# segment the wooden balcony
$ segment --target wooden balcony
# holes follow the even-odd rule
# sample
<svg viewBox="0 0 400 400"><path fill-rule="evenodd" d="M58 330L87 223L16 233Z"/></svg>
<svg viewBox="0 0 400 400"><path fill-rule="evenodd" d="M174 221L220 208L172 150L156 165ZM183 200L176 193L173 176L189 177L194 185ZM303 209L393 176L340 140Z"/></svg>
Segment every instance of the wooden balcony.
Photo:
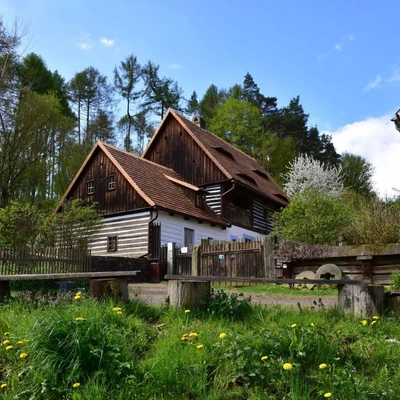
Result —
<svg viewBox="0 0 400 400"><path fill-rule="evenodd" d="M235 225L239 225L245 227L253 227L252 214L250 211L234 206L235 205L225 203L223 206L224 214L223 216L230 222Z"/></svg>

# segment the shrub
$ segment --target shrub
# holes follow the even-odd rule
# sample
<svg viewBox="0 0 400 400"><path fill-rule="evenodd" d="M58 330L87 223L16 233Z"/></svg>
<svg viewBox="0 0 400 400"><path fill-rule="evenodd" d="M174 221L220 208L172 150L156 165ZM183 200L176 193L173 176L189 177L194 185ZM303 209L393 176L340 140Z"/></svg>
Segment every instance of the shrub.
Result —
<svg viewBox="0 0 400 400"><path fill-rule="evenodd" d="M211 296L208 307L207 311L213 315L215 315L219 317L226 318L233 320L244 320L252 311L251 301L251 297L246 298L242 293L239 294L235 293L229 294L223 290L217 290L211 289Z"/></svg>

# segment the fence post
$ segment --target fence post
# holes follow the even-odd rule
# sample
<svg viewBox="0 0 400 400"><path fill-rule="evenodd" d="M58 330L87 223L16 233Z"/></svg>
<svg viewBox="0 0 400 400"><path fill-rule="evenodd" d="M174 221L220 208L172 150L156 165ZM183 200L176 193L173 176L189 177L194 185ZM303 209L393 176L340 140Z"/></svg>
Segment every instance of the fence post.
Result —
<svg viewBox="0 0 400 400"><path fill-rule="evenodd" d="M263 270L263 274L264 274L263 278L270 279L276 279L276 270L274 254L275 236L268 235L264 239L262 243L262 254Z"/></svg>
<svg viewBox="0 0 400 400"><path fill-rule="evenodd" d="M192 251L191 266L191 275L194 276L198 276L200 275L201 255L201 247L199 244L198 246L194 246Z"/></svg>
<svg viewBox="0 0 400 400"><path fill-rule="evenodd" d="M170 275L174 275L175 271L174 272L175 258L175 252L176 244L173 242L171 242L167 244L167 274Z"/></svg>

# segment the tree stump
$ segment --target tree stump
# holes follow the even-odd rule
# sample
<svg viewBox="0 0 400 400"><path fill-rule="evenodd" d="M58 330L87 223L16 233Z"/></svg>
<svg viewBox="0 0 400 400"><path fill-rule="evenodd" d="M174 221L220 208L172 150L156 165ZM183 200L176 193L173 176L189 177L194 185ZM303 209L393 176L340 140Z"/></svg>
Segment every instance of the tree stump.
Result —
<svg viewBox="0 0 400 400"><path fill-rule="evenodd" d="M91 297L99 299L103 299L107 297L121 298L126 301L130 300L129 299L127 278L121 277L116 278L102 279L91 279L90 283Z"/></svg>
<svg viewBox="0 0 400 400"><path fill-rule="evenodd" d="M351 284L347 285L339 285L338 303L338 307L341 311L352 313L356 316L365 317L376 315L382 315L385 310L385 306L384 287L381 285L370 285L366 284L362 285L354 285Z"/></svg>
<svg viewBox="0 0 400 400"><path fill-rule="evenodd" d="M211 282L207 281L181 280L170 280L168 284L168 293L170 305L176 307L195 308L200 306L204 304L208 304L210 293Z"/></svg>
<svg viewBox="0 0 400 400"><path fill-rule="evenodd" d="M0 299L5 298L10 296L10 288L9 281L0 281Z"/></svg>

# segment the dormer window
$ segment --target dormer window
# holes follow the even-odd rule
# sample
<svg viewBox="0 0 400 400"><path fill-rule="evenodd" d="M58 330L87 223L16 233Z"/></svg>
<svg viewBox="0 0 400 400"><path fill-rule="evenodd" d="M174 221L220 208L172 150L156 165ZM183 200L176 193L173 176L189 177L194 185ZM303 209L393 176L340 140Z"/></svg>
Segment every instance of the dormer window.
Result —
<svg viewBox="0 0 400 400"><path fill-rule="evenodd" d="M195 202L196 207L201 208L203 208L204 204L203 203L204 199L202 194L198 193L196 193L196 204Z"/></svg>
<svg viewBox="0 0 400 400"><path fill-rule="evenodd" d="M115 176L114 174L107 176L107 190L109 190L110 191L115 189Z"/></svg>
<svg viewBox="0 0 400 400"><path fill-rule="evenodd" d="M89 195L94 194L94 180L91 180L87 181L87 194Z"/></svg>

